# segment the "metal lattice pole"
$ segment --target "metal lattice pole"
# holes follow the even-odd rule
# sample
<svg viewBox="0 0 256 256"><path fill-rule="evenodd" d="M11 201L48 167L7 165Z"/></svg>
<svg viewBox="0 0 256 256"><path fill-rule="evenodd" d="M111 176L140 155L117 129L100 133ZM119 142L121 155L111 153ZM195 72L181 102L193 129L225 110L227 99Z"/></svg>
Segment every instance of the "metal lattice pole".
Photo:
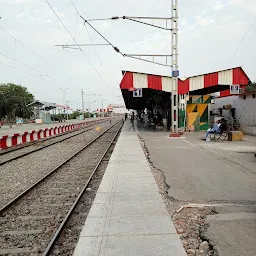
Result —
<svg viewBox="0 0 256 256"><path fill-rule="evenodd" d="M84 92L82 88L81 93L82 107L82 113L84 117L84 109L85 111L84 102Z"/></svg>
<svg viewBox="0 0 256 256"><path fill-rule="evenodd" d="M178 0L172 0L172 31L172 77L173 75L172 82L172 111L172 132L177 133L178 131L178 115L179 117L178 108L179 110L178 101L178 74L176 73L178 70Z"/></svg>

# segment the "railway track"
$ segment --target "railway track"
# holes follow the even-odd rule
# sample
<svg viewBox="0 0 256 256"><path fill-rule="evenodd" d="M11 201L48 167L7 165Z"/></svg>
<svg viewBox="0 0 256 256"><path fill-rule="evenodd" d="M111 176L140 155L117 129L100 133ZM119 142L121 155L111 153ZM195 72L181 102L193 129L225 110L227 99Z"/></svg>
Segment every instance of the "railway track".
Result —
<svg viewBox="0 0 256 256"><path fill-rule="evenodd" d="M45 176L0 209L0 255L49 255L53 247L77 205L82 197L99 166L108 152L113 142L118 135L122 125L122 121L119 121L113 125L81 148L57 167L52 170Z"/></svg>
<svg viewBox="0 0 256 256"><path fill-rule="evenodd" d="M19 146L16 148L12 148L11 150L3 151L5 152L0 152L0 166L1 166L15 160L35 152L37 152L43 149L67 140L74 137L82 134L93 129L98 125L103 123L110 122L108 121L104 121L97 124L93 124L93 125L78 131L73 131L68 133L62 134L56 136L31 143L26 144L23 146Z"/></svg>

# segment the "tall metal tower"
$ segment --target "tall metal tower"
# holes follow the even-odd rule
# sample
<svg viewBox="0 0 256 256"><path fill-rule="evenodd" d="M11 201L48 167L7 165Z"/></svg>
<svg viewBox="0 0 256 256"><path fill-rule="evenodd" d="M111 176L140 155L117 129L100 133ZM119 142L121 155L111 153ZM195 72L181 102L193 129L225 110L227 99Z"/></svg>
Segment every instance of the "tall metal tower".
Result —
<svg viewBox="0 0 256 256"><path fill-rule="evenodd" d="M179 74L178 65L178 0L172 0L172 16L171 14L172 20L172 71L172 80L173 86L171 99L172 105L172 132L177 134L178 130L178 118L179 114L178 97L178 78Z"/></svg>
<svg viewBox="0 0 256 256"><path fill-rule="evenodd" d="M167 17L146 17L139 16L135 17L127 16L116 16L108 18L101 18L85 19L78 11L74 4L74 6L78 14L85 24L83 25L87 24L107 43L103 44L94 44L92 41L91 44L79 44L74 40L75 44L71 45L56 45L64 48L79 49L82 51L82 46L101 46L105 45L110 46L119 54L120 54L124 57L126 57L148 62L164 66L171 66L172 73L172 82L171 105L171 131L176 138L178 134L179 105L178 82L179 73L178 58L178 0L171 0L171 16ZM123 53L119 48L115 46L101 33L90 23L94 21L113 20L118 20L120 19L127 20L138 23L164 30L171 31L172 39L172 47L171 54L131 54ZM166 22L165 26L159 25L155 25L149 22L149 20L167 21ZM155 61L155 57L163 57L166 59L166 63L162 63L158 61ZM168 62L168 57L171 57L171 65ZM168 21L171 20L171 28L168 27L169 24ZM152 57L152 61L148 60L148 57Z"/></svg>
<svg viewBox="0 0 256 256"><path fill-rule="evenodd" d="M82 88L81 93L82 107L82 114L84 115L85 108L84 105L84 92Z"/></svg>

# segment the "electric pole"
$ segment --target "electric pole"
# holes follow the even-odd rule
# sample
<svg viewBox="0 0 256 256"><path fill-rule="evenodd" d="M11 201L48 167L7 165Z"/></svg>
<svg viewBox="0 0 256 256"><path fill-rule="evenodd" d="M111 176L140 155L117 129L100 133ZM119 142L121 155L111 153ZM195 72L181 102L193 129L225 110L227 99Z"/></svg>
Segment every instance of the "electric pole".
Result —
<svg viewBox="0 0 256 256"><path fill-rule="evenodd" d="M82 107L82 113L84 119L84 92L82 88L81 93Z"/></svg>
<svg viewBox="0 0 256 256"><path fill-rule="evenodd" d="M70 101L66 100L67 114L66 112L67 116L67 121L68 119L69 114L68 111L69 107L68 104Z"/></svg>
<svg viewBox="0 0 256 256"><path fill-rule="evenodd" d="M172 132L174 133L178 133L178 119L179 115L178 98L178 78L179 74L178 65L178 0L172 0L172 16L171 14L172 20L172 71L172 85L173 83L172 90L171 100L172 104Z"/></svg>
<svg viewBox="0 0 256 256"><path fill-rule="evenodd" d="M69 88L64 87L66 88L61 88L59 89L63 91L63 104L64 110L63 110L65 114L65 110L66 98L66 90Z"/></svg>

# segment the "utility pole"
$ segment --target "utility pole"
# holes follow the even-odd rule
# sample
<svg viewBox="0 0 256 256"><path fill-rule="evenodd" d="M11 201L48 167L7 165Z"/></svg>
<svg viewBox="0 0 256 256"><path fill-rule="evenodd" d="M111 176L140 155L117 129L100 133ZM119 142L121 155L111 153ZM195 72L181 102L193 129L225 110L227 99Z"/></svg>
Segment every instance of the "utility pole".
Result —
<svg viewBox="0 0 256 256"><path fill-rule="evenodd" d="M82 88L81 92L82 106L82 112L84 118L84 92Z"/></svg>
<svg viewBox="0 0 256 256"><path fill-rule="evenodd" d="M178 133L178 118L179 114L178 97L178 78L179 74L178 67L178 0L171 0L172 2L172 16L171 14L172 20L172 71L172 93L171 98L172 106L172 133Z"/></svg>
<svg viewBox="0 0 256 256"><path fill-rule="evenodd" d="M105 116L104 111L104 109L103 102L107 99L101 98L100 103L101 101L102 114L103 118Z"/></svg>
<svg viewBox="0 0 256 256"><path fill-rule="evenodd" d="M85 98L89 98L91 96L97 96L97 94L93 93L85 93L84 95L87 97ZM87 104L88 102L88 110L90 113L90 104L91 104L89 100L88 100Z"/></svg>
<svg viewBox="0 0 256 256"><path fill-rule="evenodd" d="M102 114L104 118L104 112L103 103L103 99L101 99Z"/></svg>
<svg viewBox="0 0 256 256"><path fill-rule="evenodd" d="M64 87L66 88L60 88L63 92L63 103L65 106L66 102L66 90L69 88Z"/></svg>
<svg viewBox="0 0 256 256"><path fill-rule="evenodd" d="M63 106L65 106L66 102L66 90L69 88L64 87L66 88L61 88L59 89L63 91ZM64 110L65 112L65 109Z"/></svg>
<svg viewBox="0 0 256 256"><path fill-rule="evenodd" d="M69 116L68 111L68 107L69 109L68 103L71 101L66 100L67 114L66 112L67 116L67 121L68 119L68 114Z"/></svg>

